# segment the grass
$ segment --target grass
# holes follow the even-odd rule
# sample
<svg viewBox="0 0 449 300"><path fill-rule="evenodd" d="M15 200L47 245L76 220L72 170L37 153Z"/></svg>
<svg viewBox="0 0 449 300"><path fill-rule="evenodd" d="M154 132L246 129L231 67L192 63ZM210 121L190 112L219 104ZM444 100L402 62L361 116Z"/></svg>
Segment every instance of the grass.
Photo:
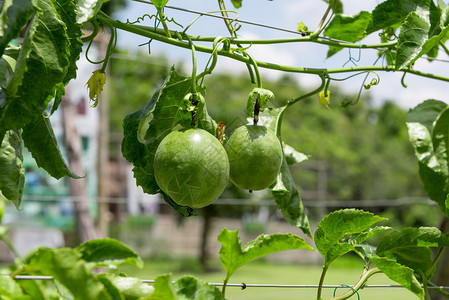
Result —
<svg viewBox="0 0 449 300"><path fill-rule="evenodd" d="M237 270L231 278L229 283L264 284L301 284L314 285L318 284L321 273L321 267L316 265L303 265L275 263L259 260L248 264ZM124 272L128 275L144 279L153 279L158 275L172 272L172 279L175 280L183 275L188 274L211 283L221 283L225 275L223 268L215 261L213 267L217 270L213 272L203 272L195 259L160 259L158 260L147 260L143 269L125 266L118 271ZM266 300L270 299L282 300L299 299L303 300L316 299L316 288L283 288L261 287L249 287L242 291L240 287L228 287L226 291L226 298L230 300ZM326 276L325 284L332 285L346 284L351 285L357 281L363 271L363 265L361 261L350 257L338 260L331 266ZM368 300L417 299L412 293L402 288L367 288L359 291L360 299ZM368 285L377 284L396 284L382 274L376 274L368 281ZM328 299L332 297L334 289L324 289L323 294L323 299ZM337 295L346 292L342 289L335 291ZM358 299L356 294L350 299Z"/></svg>

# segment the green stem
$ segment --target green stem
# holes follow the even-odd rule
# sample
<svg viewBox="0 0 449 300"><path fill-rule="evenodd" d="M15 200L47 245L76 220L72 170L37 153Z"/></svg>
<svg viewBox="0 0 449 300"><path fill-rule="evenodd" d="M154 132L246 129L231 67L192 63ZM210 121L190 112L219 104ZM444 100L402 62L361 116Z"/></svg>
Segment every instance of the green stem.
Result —
<svg viewBox="0 0 449 300"><path fill-rule="evenodd" d="M321 85L316 89L304 95L298 97L289 101L287 105L287 107L288 107L297 102L309 97L318 93L326 86L326 77L323 75L319 75L321 80L322 80Z"/></svg>
<svg viewBox="0 0 449 300"><path fill-rule="evenodd" d="M196 80L197 61L196 56L196 51L195 46L191 40L190 42L191 49L192 55L192 65L193 63L192 70L191 83L192 93L195 94L197 93Z"/></svg>
<svg viewBox="0 0 449 300"><path fill-rule="evenodd" d="M251 63L254 67L254 71L255 71L257 87L260 88L262 88L262 81L258 67L258 66L257 62L253 59L253 57L249 55L249 54L245 52L244 54L248 57Z"/></svg>
<svg viewBox="0 0 449 300"><path fill-rule="evenodd" d="M258 67L286 72L310 74L323 75L338 73L342 73L368 71L385 71L390 72L397 70L392 66L357 66L327 69L319 68L308 68L287 66L260 61L256 61ZM175 46L190 49L191 47L189 43L175 39L156 33L145 30L136 26L120 22L107 17L108 22L115 27L122 30L150 38ZM408 68L400 71L417 75L423 77L449 82L449 78ZM226 57L249 64L250 63L250 59L241 55L236 54L230 51L218 51L217 54ZM214 48L200 45L196 45L195 47L197 51L208 53L213 53L213 49ZM98 19L103 21L106 17L98 15Z"/></svg>
<svg viewBox="0 0 449 300"><path fill-rule="evenodd" d="M382 272L377 268L372 268L374 269L367 270L364 272L359 280L352 288L352 289L347 292L346 293L339 296L334 297L328 300L342 300L350 298L353 295L364 286L369 278L373 275Z"/></svg>
<svg viewBox="0 0 449 300"><path fill-rule="evenodd" d="M237 35L235 29L232 25L228 15L226 11L227 11L223 0L218 0L218 2L221 14L224 18L224 21L228 30L232 37L237 37Z"/></svg>
<svg viewBox="0 0 449 300"><path fill-rule="evenodd" d="M222 290L223 298L225 298L226 287L230 276L228 276L224 279L223 284Z"/></svg>
<svg viewBox="0 0 449 300"><path fill-rule="evenodd" d="M317 294L317 300L322 300L321 296L322 292L322 288L324 283L324 279L327 271L328 269L328 265L326 262L325 265L324 264L320 279Z"/></svg>
<svg viewBox="0 0 449 300"><path fill-rule="evenodd" d="M438 286L429 281L427 282L429 286L430 286L435 288L431 289L446 297L447 298L449 298L449 293L440 288L436 288L434 287L439 287Z"/></svg>
<svg viewBox="0 0 449 300"><path fill-rule="evenodd" d="M165 34L167 37L171 38L171 34L166 22L164 12L163 14L163 9L157 7L157 10L160 17L160 20L163 26Z"/></svg>
<svg viewBox="0 0 449 300"><path fill-rule="evenodd" d="M316 39L319 35L322 32L324 23L328 16L335 3L336 0L332 0L329 4L326 11L321 20L316 31L315 31L309 36L313 39Z"/></svg>
<svg viewBox="0 0 449 300"><path fill-rule="evenodd" d="M232 37L228 38L231 44L249 45L262 44L276 44L289 43L308 42L312 42L332 46L348 48L376 49L391 48L395 47L397 45L397 41L383 43L369 44L357 44L330 38L326 37L319 37L314 39L309 36L305 37L291 38L269 39L241 39ZM216 37L210 36L190 36L192 41L205 42L213 42ZM155 32L159 34L164 34L164 31L161 29L156 29L152 27L137 24L133 25L140 28L154 33ZM187 39L187 34L181 32L181 36L183 39ZM176 31L171 31L172 35L176 35Z"/></svg>
<svg viewBox="0 0 449 300"><path fill-rule="evenodd" d="M431 299L428 288L428 282L427 278L423 278L423 287L425 294L425 299L430 300L431 300Z"/></svg>
<svg viewBox="0 0 449 300"><path fill-rule="evenodd" d="M438 251L432 262L432 263L427 270L425 274L426 278L429 278L431 275L433 271L441 257L444 251L445 247L440 247L438 250Z"/></svg>
<svg viewBox="0 0 449 300"><path fill-rule="evenodd" d="M449 54L449 50L445 44L441 42L440 43L440 44L443 49L448 56Z"/></svg>

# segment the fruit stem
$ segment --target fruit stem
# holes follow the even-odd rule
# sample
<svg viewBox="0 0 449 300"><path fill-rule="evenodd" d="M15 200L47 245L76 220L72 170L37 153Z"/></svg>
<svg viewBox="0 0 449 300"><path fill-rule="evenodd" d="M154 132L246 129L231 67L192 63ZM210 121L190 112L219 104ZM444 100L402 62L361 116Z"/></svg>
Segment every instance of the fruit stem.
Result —
<svg viewBox="0 0 449 300"><path fill-rule="evenodd" d="M254 115L253 124L256 125L257 125L258 121L259 121L259 117L260 109L259 98L257 98L256 101L254 111Z"/></svg>

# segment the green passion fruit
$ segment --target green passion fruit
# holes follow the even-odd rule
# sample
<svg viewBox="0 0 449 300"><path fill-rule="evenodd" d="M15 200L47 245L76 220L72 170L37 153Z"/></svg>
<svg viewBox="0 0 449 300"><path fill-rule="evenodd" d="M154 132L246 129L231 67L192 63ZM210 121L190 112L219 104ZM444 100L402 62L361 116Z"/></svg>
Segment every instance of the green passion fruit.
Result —
<svg viewBox="0 0 449 300"><path fill-rule="evenodd" d="M178 204L182 206L187 206L193 208L200 208L209 205L218 198L226 186L229 178L229 163L226 152L221 144L213 135L202 129L189 129L187 130L173 131L164 138L159 145L156 151L154 161L154 167L155 179L160 188Z"/></svg>
<svg viewBox="0 0 449 300"><path fill-rule="evenodd" d="M279 173L282 161L282 148L279 140L273 131L264 126L250 125L246 125L238 128L231 136L225 146L228 156L230 164L230 179L236 185L244 189L251 190L261 190L270 186L274 181Z"/></svg>

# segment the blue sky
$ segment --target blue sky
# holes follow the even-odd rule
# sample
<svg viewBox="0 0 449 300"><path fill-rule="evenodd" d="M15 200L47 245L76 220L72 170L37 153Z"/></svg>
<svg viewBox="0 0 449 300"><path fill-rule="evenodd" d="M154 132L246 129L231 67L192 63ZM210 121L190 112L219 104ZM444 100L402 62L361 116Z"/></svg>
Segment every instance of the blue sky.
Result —
<svg viewBox="0 0 449 300"><path fill-rule="evenodd" d="M298 22L304 22L311 30L317 26L326 7L325 2L316 0L243 0L243 7L238 10L240 19L288 29L295 30ZM400 84L402 73L385 73L379 73L381 80L379 85L372 87L370 93L374 103L380 103L386 99L392 100L405 108L413 107L424 100L432 98L446 101L449 83L423 78L409 74L404 78L409 88L403 88ZM341 67L349 58L349 51L345 49L330 59L326 59L327 46L302 43L300 44L261 45L253 45L248 51L258 60L286 65L306 67L326 68ZM202 16L187 32L193 35L229 36L222 20ZM184 61L187 68L191 67L191 52L185 49L179 49L173 46L154 41L151 45L152 54L165 54L168 58L170 63ZM294 37L293 34L243 24L237 35L243 38L273 38ZM168 5L206 12L217 10L218 6L216 1L207 0L169 0ZM127 9L115 17L125 22L127 17L132 21L146 13L151 15L155 13L154 6L130 1ZM355 14L363 10L371 11L381 0L343 0L345 14ZM126 33L120 33L118 43L119 47L125 47L134 50L147 51L146 47L137 46L148 41L147 39ZM430 63L422 59L415 65L423 71L448 76L449 63ZM245 65L220 56L216 71L235 72L242 72L246 70ZM166 8L165 15L184 25L188 24L197 16L185 12L181 12ZM363 75L337 84L348 91L356 92L360 87ZM312 88L320 82L315 75L294 75L303 86ZM363 52L358 65L371 65L377 56L376 51ZM282 75L281 71L261 70L262 77L275 78ZM207 54L199 54L198 69L202 69L208 58ZM366 39L363 43L378 42L378 38L374 35ZM155 21L146 19L143 24L152 26ZM358 50L351 50L351 56L358 58ZM169 23L170 29L181 30L177 26ZM227 9L233 9L232 5L227 1ZM449 59L449 57L441 55L442 59Z"/></svg>

